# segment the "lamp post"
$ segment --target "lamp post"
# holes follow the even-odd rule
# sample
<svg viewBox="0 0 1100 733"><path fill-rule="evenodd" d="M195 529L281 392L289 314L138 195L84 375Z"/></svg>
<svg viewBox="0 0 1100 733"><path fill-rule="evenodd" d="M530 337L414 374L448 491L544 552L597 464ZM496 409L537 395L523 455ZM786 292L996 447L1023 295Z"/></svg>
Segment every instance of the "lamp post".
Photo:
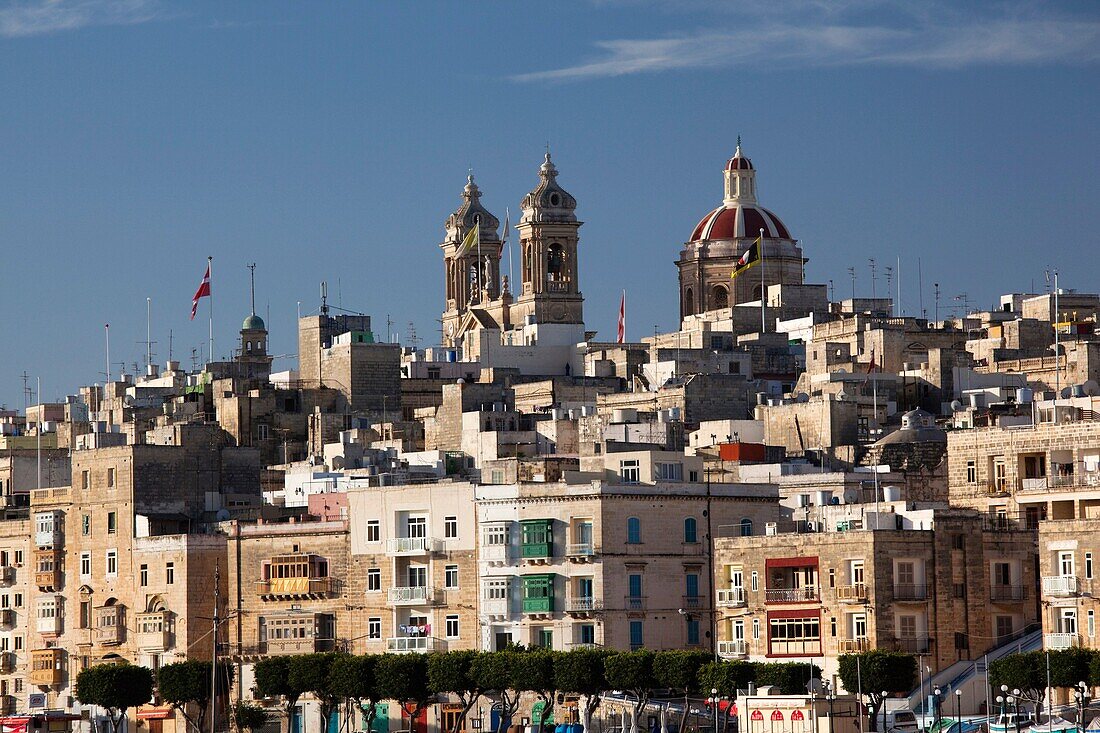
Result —
<svg viewBox="0 0 1100 733"><path fill-rule="evenodd" d="M886 708L885 701L887 697L888 693L887 691L881 691L880 696L882 712L882 729L883 733L886 733L887 729L887 713Z"/></svg>
<svg viewBox="0 0 1100 733"><path fill-rule="evenodd" d="M942 716L941 706L942 700L942 692L941 688L937 687L933 690L934 699L933 722L933 727L936 727Z"/></svg>
<svg viewBox="0 0 1100 733"><path fill-rule="evenodd" d="M872 704L868 703L866 706L867 717L870 724L873 725L875 724L876 720L873 714L874 713L874 709Z"/></svg>
<svg viewBox="0 0 1100 733"><path fill-rule="evenodd" d="M1084 729L1084 717L1085 709L1089 702L1089 692L1087 684L1082 680L1077 684L1074 696L1078 705L1077 730L1083 733Z"/></svg>
<svg viewBox="0 0 1100 733"><path fill-rule="evenodd" d="M1013 688L1012 695L1015 700L1015 712L1014 716L1016 733L1020 733L1020 715L1019 711L1020 703L1020 697L1021 691L1017 688Z"/></svg>
<svg viewBox="0 0 1100 733"><path fill-rule="evenodd" d="M957 689L954 692L955 696L956 714L956 719L960 728L958 733L962 733L961 708L961 701L962 691Z"/></svg>
<svg viewBox="0 0 1100 733"><path fill-rule="evenodd" d="M827 680L823 680L821 684L826 699L828 704L828 733L833 733L833 717L834 705L836 697L834 692L831 687L831 683Z"/></svg>
<svg viewBox="0 0 1100 733"><path fill-rule="evenodd" d="M711 695L708 701L712 707L712 712L714 723L714 733L718 733L719 727L719 700L717 688L711 688Z"/></svg>

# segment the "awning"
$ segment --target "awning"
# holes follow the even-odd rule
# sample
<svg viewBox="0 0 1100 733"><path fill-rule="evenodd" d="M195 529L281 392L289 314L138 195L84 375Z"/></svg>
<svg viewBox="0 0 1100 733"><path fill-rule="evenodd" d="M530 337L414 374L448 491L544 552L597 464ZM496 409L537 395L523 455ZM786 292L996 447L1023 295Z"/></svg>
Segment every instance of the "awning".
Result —
<svg viewBox="0 0 1100 733"><path fill-rule="evenodd" d="M142 720L159 720L168 719L174 717L174 709L170 707L164 708L153 708L139 709L137 712L137 719Z"/></svg>
<svg viewBox="0 0 1100 733"><path fill-rule="evenodd" d="M27 733L31 719L29 716L9 716L0 718L0 733Z"/></svg>

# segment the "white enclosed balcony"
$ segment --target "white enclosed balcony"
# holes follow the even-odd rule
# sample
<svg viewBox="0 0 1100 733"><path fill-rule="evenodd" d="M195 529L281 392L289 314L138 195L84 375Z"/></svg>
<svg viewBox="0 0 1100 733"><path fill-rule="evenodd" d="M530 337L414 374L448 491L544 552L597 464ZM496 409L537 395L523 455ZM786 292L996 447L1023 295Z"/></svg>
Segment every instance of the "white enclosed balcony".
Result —
<svg viewBox="0 0 1100 733"><path fill-rule="evenodd" d="M718 653L721 658L738 658L747 656L748 652L747 643L745 640L735 640L733 641L719 641L718 648Z"/></svg>
<svg viewBox="0 0 1100 733"><path fill-rule="evenodd" d="M440 595L438 590L432 586L406 586L402 587L391 587L388 592L388 600L391 605L405 606L412 605L434 605L439 602Z"/></svg>
<svg viewBox="0 0 1100 733"><path fill-rule="evenodd" d="M730 587L732 588L718 589L716 592L716 604L720 607L738 607L746 605L745 589L742 587Z"/></svg>
<svg viewBox="0 0 1100 733"><path fill-rule="evenodd" d="M392 637L387 639L387 652L394 653L416 653L437 652L446 651L446 641L434 637L424 636L406 636L404 637Z"/></svg>
<svg viewBox="0 0 1100 733"><path fill-rule="evenodd" d="M432 537L401 537L397 538L389 538L387 546L387 555L392 556L417 556L440 552L443 548L443 540Z"/></svg>
<svg viewBox="0 0 1100 733"><path fill-rule="evenodd" d="M1064 597L1077 595L1079 583L1077 576L1066 575L1061 576L1046 576L1042 578L1042 591L1044 595Z"/></svg>
<svg viewBox="0 0 1100 733"><path fill-rule="evenodd" d="M1044 648L1050 650L1062 650L1080 645L1078 633L1053 633L1044 635Z"/></svg>

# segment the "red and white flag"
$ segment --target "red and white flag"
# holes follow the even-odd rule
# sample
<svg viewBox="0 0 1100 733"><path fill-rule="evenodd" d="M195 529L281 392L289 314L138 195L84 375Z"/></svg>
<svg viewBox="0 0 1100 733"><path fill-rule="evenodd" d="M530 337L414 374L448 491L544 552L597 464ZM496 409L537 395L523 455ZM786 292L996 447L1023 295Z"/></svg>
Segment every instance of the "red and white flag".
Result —
<svg viewBox="0 0 1100 733"><path fill-rule="evenodd" d="M625 343L625 327L626 323L625 302L626 297L624 289L622 295L618 317L617 343Z"/></svg>
<svg viewBox="0 0 1100 733"><path fill-rule="evenodd" d="M210 278L211 272L210 268L211 266L209 260L208 265L201 282L193 297L193 300L190 319L193 321L196 315L200 298L211 296L211 287Z"/></svg>

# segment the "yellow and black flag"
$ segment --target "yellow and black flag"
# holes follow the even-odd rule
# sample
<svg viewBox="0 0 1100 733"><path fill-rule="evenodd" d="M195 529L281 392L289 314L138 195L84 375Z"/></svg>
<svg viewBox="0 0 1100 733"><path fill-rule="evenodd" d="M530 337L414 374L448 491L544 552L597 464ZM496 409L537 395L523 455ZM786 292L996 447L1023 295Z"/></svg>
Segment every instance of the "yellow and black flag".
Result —
<svg viewBox="0 0 1100 733"><path fill-rule="evenodd" d="M762 244L761 238L758 237L738 260L731 274L731 280L737 277L761 262L761 257L760 248Z"/></svg>

